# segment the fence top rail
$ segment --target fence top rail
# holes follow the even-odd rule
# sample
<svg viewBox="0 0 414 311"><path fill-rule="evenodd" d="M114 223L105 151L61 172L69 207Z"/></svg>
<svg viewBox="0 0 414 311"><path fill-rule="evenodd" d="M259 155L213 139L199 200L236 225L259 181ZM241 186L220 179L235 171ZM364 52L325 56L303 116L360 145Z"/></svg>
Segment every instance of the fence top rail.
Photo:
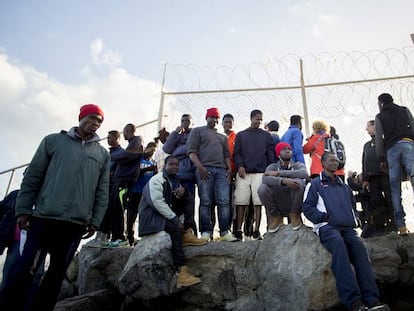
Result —
<svg viewBox="0 0 414 311"><path fill-rule="evenodd" d="M29 165L29 163L25 163L27 164L24 164L8 169L0 172L0 175L10 172L11 172L18 169L25 167Z"/></svg>
<svg viewBox="0 0 414 311"><path fill-rule="evenodd" d="M177 95L198 94L221 93L251 92L264 91L287 90L292 89L309 88L329 86L351 84L365 83L374 82L388 80L405 79L414 78L414 75L406 75L402 76L398 76L378 78L358 80L347 81L326 83L316 84L307 84L295 86L278 87L256 88L243 88L237 89L207 90L185 91L166 91L162 90L162 95Z"/></svg>

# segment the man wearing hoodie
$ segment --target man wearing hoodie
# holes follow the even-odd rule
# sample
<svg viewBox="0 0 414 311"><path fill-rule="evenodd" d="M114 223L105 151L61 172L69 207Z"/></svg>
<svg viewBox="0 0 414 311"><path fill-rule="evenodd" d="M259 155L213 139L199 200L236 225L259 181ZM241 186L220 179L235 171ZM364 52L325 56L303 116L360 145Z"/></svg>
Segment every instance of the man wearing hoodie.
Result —
<svg viewBox="0 0 414 311"><path fill-rule="evenodd" d="M110 156L107 150L99 144L100 139L95 132L100 128L104 118L103 110L98 106L91 103L80 107L79 120L79 126L73 127L68 131L63 131L46 136L41 142L24 176L16 203L15 212L19 227L27 231L27 239L21 256L14 267L0 294L0 310L6 310L13 306L13 310L52 310L57 300L66 271L76 251L82 237L87 238L93 235L101 223L108 205L109 173ZM50 256L50 265L41 282L39 288L29 301L29 293L33 282L32 267L37 265L38 253L48 252Z"/></svg>

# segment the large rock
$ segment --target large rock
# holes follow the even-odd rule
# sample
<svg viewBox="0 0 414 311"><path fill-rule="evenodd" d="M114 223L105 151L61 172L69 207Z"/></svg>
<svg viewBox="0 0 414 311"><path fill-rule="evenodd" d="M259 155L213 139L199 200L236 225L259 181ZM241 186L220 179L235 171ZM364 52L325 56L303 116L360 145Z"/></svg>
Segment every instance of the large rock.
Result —
<svg viewBox="0 0 414 311"><path fill-rule="evenodd" d="M123 306L125 310L130 306L144 302L148 310L156 310L157 301L168 302L180 301L181 310L264 310L325 310L340 305L335 286L335 281L330 269L331 260L329 254L321 245L318 238L309 228L303 227L296 232L286 225L276 233L267 235L263 241L230 242L214 242L198 247L188 247L184 249L187 265L192 273L201 277L202 283L185 289L177 290L175 286L176 278L171 252L171 241L168 234L162 232L141 239L135 248L102 249L83 247L78 256L79 273L76 282L79 293L85 294L104 289L118 292L123 298ZM376 274L378 284L395 288L394 284L401 284L410 288L414 283L414 240L412 235L401 237L396 234L390 234L383 237L372 238L364 240ZM406 307L399 310L409 310L414 305L405 303Z"/></svg>

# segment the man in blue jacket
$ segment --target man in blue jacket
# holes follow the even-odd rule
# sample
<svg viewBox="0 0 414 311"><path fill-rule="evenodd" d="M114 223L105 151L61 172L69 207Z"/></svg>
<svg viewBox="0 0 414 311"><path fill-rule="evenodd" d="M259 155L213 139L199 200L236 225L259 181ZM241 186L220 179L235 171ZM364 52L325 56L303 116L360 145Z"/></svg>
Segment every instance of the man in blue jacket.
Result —
<svg viewBox="0 0 414 311"><path fill-rule="evenodd" d="M296 162L299 161L306 165L303 152L303 141L302 124L301 119L303 118L299 115L292 115L290 118L290 125L287 131L283 135L280 139L280 141L289 143L292 147L292 151L293 153L292 157L292 161Z"/></svg>
<svg viewBox="0 0 414 311"><path fill-rule="evenodd" d="M376 310L389 310L388 306L380 302L379 292L375 282L375 278L366 249L355 229L358 224L354 197L352 191L335 173L338 168L339 161L335 154L325 152L321 159L323 170L319 177L314 178L308 185L305 191L305 197L302 209L304 214L314 225L314 231L318 234L322 244L332 256L332 263L331 268L336 280L336 284L339 296L343 304L351 311Z"/></svg>
<svg viewBox="0 0 414 311"><path fill-rule="evenodd" d="M107 150L99 144L100 139L96 133L103 121L104 115L100 107L92 103L80 107L79 126L71 128L68 132L64 131L46 136L41 142L24 176L16 202L15 213L19 227L27 231L27 239L22 254L12 269L10 276L0 294L0 310L10 310L10 305L15 310L52 310L55 306L66 271L77 249L82 237L86 238L92 236L100 225L108 205L109 173L110 156ZM50 254L50 265L42 280L39 288L29 301L29 296L33 281L32 267L36 266L39 255L45 252Z"/></svg>

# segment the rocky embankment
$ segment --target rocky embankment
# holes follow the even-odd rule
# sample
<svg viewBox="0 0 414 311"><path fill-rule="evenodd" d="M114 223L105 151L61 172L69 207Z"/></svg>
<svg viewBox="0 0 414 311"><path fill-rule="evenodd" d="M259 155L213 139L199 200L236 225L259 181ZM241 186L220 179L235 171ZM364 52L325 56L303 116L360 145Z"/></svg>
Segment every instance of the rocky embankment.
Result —
<svg viewBox="0 0 414 311"><path fill-rule="evenodd" d="M175 276L170 248L171 243L168 235L163 232L141 239L135 248L122 248L110 249L94 248L84 245L74 260L68 272L56 310L74 311L113 310L196 310L204 311L215 310L263 311L268 310L343 310L337 295L333 276L330 270L330 257L310 228L304 227L295 232L288 226L284 226L278 233L267 235L263 241L230 242L211 242L203 247L185 247L185 255L190 271L202 279L202 283L188 288L177 290L175 286ZM376 274L376 278L383 299L396 311L414 310L414 235L402 236L393 233L388 235L364 240Z"/></svg>

